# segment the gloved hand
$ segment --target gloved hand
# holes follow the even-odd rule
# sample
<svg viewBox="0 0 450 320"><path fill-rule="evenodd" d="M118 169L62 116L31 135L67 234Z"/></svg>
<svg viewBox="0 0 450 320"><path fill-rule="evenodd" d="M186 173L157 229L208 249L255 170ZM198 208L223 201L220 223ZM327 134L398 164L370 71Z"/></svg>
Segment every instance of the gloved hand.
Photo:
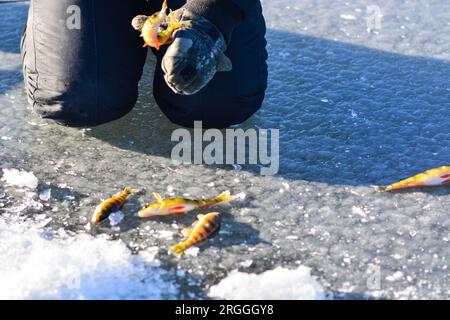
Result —
<svg viewBox="0 0 450 320"><path fill-rule="evenodd" d="M191 95L196 93L206 86L216 73L222 71L228 71L232 70L232 64L229 58L225 56L226 44L224 37L215 25L206 19L193 13L185 8L181 8L174 12L181 20L188 23L188 27L183 28L176 31L173 36L174 41L167 50L162 61L162 68L165 75L165 80L168 85L175 93L185 95Z"/></svg>

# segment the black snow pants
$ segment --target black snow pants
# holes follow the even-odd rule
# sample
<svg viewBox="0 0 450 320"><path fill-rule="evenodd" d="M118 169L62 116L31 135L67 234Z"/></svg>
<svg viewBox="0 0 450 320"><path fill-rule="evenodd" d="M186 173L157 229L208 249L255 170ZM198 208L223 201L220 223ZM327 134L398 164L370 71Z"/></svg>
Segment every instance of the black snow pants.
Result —
<svg viewBox="0 0 450 320"><path fill-rule="evenodd" d="M22 40L23 65L25 84L29 100L34 110L44 118L52 119L67 126L93 126L114 120L128 113L135 105L138 94L138 83L142 74L147 52L139 35L131 26L130 22L135 15L153 13L160 9L162 1L128 0L31 0L28 20ZM213 80L200 92L191 96L176 95L165 83L160 65L165 50L154 52L157 58L153 91L156 102L167 117L173 122L183 126L192 127L194 121L203 121L203 126L221 128L243 122L261 107L267 84L267 58L264 20L259 2L235 29L226 54L233 62L233 71L217 73ZM185 0L171 0L168 5L174 10L184 4Z"/></svg>

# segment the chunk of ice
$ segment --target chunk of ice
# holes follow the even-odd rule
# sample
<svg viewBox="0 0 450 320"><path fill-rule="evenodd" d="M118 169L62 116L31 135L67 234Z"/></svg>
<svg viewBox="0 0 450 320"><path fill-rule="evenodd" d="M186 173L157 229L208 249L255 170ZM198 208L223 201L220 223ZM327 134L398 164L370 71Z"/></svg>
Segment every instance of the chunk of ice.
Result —
<svg viewBox="0 0 450 320"><path fill-rule="evenodd" d="M245 200L246 196L246 193L242 192L240 193L239 193L235 195L234 196L234 200L240 201Z"/></svg>
<svg viewBox="0 0 450 320"><path fill-rule="evenodd" d="M366 215L366 214L363 209L359 208L360 207L353 206L352 208L352 212L353 214L365 217Z"/></svg>
<svg viewBox="0 0 450 320"><path fill-rule="evenodd" d="M250 267L253 263L253 260L246 260L240 263L240 265L245 268L246 268Z"/></svg>
<svg viewBox="0 0 450 320"><path fill-rule="evenodd" d="M358 19L353 15L349 14L341 14L340 17L341 19L346 20L354 20Z"/></svg>
<svg viewBox="0 0 450 320"><path fill-rule="evenodd" d="M391 275L386 277L386 281L393 282L401 280L404 276L402 272L400 271L399 271L395 272L395 273Z"/></svg>
<svg viewBox="0 0 450 320"><path fill-rule="evenodd" d="M170 240L173 239L173 233L172 231L161 230L159 231L158 232L157 238L158 237L162 239Z"/></svg>
<svg viewBox="0 0 450 320"><path fill-rule="evenodd" d="M124 214L119 209L119 211L111 213L108 218L111 226L118 226L122 221L124 217Z"/></svg>
<svg viewBox="0 0 450 320"><path fill-rule="evenodd" d="M51 189L49 188L50 189L46 189L39 194L39 199L43 201L48 201L50 199L51 195Z"/></svg>
<svg viewBox="0 0 450 320"><path fill-rule="evenodd" d="M188 256L197 257L200 250L198 247L192 247L188 248L185 252L186 255Z"/></svg>
<svg viewBox="0 0 450 320"><path fill-rule="evenodd" d="M32 189L36 189L38 184L38 180L36 176L31 172L27 172L22 170L14 169L3 169L3 175L1 180L4 181L7 185L27 188Z"/></svg>

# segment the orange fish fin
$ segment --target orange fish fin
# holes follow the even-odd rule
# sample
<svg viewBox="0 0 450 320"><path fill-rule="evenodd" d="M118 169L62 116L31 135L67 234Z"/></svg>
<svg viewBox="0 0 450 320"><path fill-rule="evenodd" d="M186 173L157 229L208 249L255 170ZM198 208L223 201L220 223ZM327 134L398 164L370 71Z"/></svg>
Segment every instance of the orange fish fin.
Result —
<svg viewBox="0 0 450 320"><path fill-rule="evenodd" d="M199 221L205 217L205 216L204 214L201 214L197 215L197 216L196 220L192 223L192 227L194 227Z"/></svg>
<svg viewBox="0 0 450 320"><path fill-rule="evenodd" d="M164 207L165 207L164 199L163 198L159 193L153 193L153 194L157 201L160 205L160 209Z"/></svg>
<svg viewBox="0 0 450 320"><path fill-rule="evenodd" d="M175 254L179 255L183 255L187 248L188 247L184 244L186 243L181 243L171 247L170 250L174 252Z"/></svg>
<svg viewBox="0 0 450 320"><path fill-rule="evenodd" d="M161 202L160 203L164 201L163 197L158 193L156 193L154 192L153 194L157 201L157 202Z"/></svg>

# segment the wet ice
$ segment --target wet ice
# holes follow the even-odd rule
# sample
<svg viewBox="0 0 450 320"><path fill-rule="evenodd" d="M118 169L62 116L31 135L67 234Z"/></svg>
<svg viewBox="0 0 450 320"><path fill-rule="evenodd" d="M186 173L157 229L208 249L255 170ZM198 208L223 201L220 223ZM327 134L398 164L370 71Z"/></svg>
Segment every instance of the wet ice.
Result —
<svg viewBox="0 0 450 320"><path fill-rule="evenodd" d="M450 164L449 108L450 42L449 8L444 1L408 2L383 1L378 4L385 13L380 30L367 31L366 10L371 1L338 2L329 0L295 2L291 0L268 1L263 0L267 20L270 78L265 105L259 113L241 128L280 128L280 174L274 177L260 177L258 168L246 167L174 166L170 160L170 134L177 127L169 123L157 108L151 94L153 60L150 56L140 87L141 95L134 111L119 121L88 130L64 128L37 118L27 105L21 84L18 44L27 6L22 4L2 4L0 42L0 136L12 139L0 139L0 168L33 173L38 182L49 182L52 189L48 202L39 198L41 188L34 178L20 187L0 180L1 224L7 216L25 219L36 214L46 214L46 219L29 222L41 228L39 233L24 231L22 219L1 225L2 254L32 261L44 250L50 254L38 264L44 273L34 276L18 272L12 261L0 263L1 276L11 280L0 286L2 297L116 298L159 297L163 291L177 298L200 298L210 294L209 288L230 277L234 269L256 276L279 267L292 271L300 265L310 268L310 275L323 291L340 298L446 298L450 297L449 252L448 188L384 194L375 193L369 186L380 185L441 165ZM197 255L176 259L167 253L168 248L179 240L172 218L140 221L133 215L145 202L152 201L152 192L166 192L195 198L212 197L228 189L233 194L244 191L247 196L243 201L213 209L223 211L223 234L202 246ZM98 195L111 193L129 185L144 192L126 204L119 232L105 226L97 230L85 230L86 220L98 203ZM86 270L86 286L79 290L63 290L49 294L49 286L67 287L66 274L52 261L73 261L70 268ZM380 266L380 287L375 289L367 285L371 265ZM63 240L53 237L52 228L77 231ZM191 224L194 216L176 217L176 225L183 229ZM147 277L146 270L157 264L156 275L164 275L164 282ZM108 271L105 281L94 273L104 262ZM256 290L254 286L241 284L240 289ZM25 250L24 243L29 243L37 251ZM137 278L153 284L149 290ZM177 277L169 262L176 262ZM353 15L356 19L343 19L340 15ZM33 293L25 287L27 282L34 287ZM268 287L276 292L277 286L269 283ZM137 255L137 265L130 249ZM114 240L103 240L105 234ZM51 274L50 282L42 280ZM112 296L116 288L120 294Z"/></svg>

